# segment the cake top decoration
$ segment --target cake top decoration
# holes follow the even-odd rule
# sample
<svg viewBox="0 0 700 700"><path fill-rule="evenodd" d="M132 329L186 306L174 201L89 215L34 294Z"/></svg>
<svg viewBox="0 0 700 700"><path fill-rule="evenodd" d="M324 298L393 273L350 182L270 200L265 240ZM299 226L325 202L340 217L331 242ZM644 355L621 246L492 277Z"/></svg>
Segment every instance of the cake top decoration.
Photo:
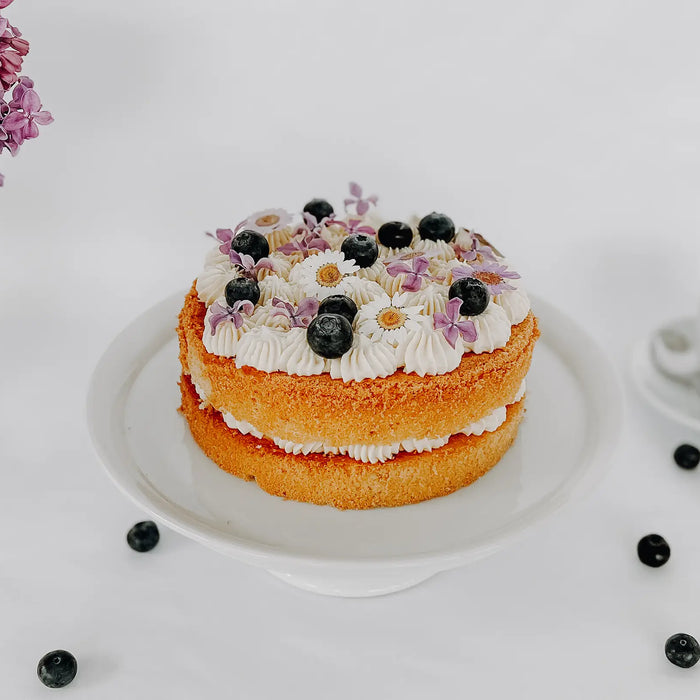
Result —
<svg viewBox="0 0 700 700"><path fill-rule="evenodd" d="M450 216L436 211L410 221L384 220L377 211L377 195L365 196L362 186L353 182L341 216L327 199L311 198L297 214L278 207L255 212L232 228L215 228L216 249L210 253L197 283L198 298L207 308L203 337L207 351L235 358L237 366L251 366L262 371L315 374L326 373L345 382L386 375L389 363L398 371L439 374L451 371L464 354L490 352L507 344L513 327L525 319L531 308L518 274L482 235L456 225ZM346 356L342 371L333 363ZM304 356L300 331L307 342Z"/></svg>

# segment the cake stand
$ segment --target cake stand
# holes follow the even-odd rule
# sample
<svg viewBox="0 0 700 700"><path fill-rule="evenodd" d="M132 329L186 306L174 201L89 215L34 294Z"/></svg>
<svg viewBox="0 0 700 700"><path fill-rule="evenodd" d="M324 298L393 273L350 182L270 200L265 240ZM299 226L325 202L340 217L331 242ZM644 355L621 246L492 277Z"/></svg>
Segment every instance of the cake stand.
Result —
<svg viewBox="0 0 700 700"><path fill-rule="evenodd" d="M134 321L110 345L93 373L87 401L89 429L97 452L113 481L128 497L161 523L223 554L264 569L288 583L312 592L340 596L375 596L408 588L438 573L482 558L500 549L594 486L606 471L621 424L621 390L617 375L604 353L581 328L542 299L532 299L542 333L528 378L527 412L515 444L498 465L476 483L453 494L414 505L361 511L341 511L334 508L294 502L266 494L256 484L230 476L205 457L191 438L187 424L178 412L180 371L175 325L185 294L184 290L156 305Z"/></svg>

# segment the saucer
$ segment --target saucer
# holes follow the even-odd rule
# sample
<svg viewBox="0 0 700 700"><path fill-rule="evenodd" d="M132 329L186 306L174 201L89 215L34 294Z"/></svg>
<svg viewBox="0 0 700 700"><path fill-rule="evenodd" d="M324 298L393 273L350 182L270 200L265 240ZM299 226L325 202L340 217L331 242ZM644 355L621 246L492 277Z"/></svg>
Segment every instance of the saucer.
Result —
<svg viewBox="0 0 700 700"><path fill-rule="evenodd" d="M687 384L671 379L658 371L653 362L651 351L652 334L636 344L632 351L631 371L633 380L640 394L656 409L669 418L700 433L700 394Z"/></svg>
<svg viewBox="0 0 700 700"><path fill-rule="evenodd" d="M408 588L439 572L468 563L494 553L597 484L609 466L609 454L618 437L621 423L621 388L615 371L605 354L577 324L543 300L532 299L542 333L527 380L526 413L517 440L498 465L472 485L447 496L408 506L353 511L290 501L265 493L254 483L228 475L202 454L177 410L180 399L177 383L180 373L175 325L185 294L184 290L153 307L127 327L110 345L93 373L88 398L88 421L95 448L112 480L126 495L157 520L204 545L246 563L261 567L288 583L313 592L341 596L373 596Z"/></svg>

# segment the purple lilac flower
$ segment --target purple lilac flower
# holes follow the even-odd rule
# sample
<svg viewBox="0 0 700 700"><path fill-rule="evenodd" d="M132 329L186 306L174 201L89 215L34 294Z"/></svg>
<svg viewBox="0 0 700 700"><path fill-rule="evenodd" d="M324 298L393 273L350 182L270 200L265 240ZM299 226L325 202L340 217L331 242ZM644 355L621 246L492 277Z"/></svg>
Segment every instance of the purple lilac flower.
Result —
<svg viewBox="0 0 700 700"><path fill-rule="evenodd" d="M254 309L252 302L248 300L237 300L232 307L216 302L212 305L210 318L211 334L215 335L218 325L223 322L232 322L237 330L243 323L243 319L242 314L251 315Z"/></svg>
<svg viewBox="0 0 700 700"><path fill-rule="evenodd" d="M460 298L456 297L449 300L446 305L446 313L436 312L433 316L433 324L435 330L442 330L444 336L453 349L460 334L466 342L475 342L478 336L475 324L469 319L460 321L460 309L463 301Z"/></svg>
<svg viewBox="0 0 700 700"><path fill-rule="evenodd" d="M12 134L14 141L21 145L25 140L35 138L39 135L38 125L47 125L53 122L53 116L47 111L42 111L42 105L39 96L35 90L31 88L23 91L19 103L19 109L11 112L3 121L2 125L5 131Z"/></svg>
<svg viewBox="0 0 700 700"><path fill-rule="evenodd" d="M297 231L293 239L287 243L277 248L278 251L286 255L292 255L296 253L301 253L304 258L307 258L311 253L313 249L322 252L330 249L330 244L317 234L305 227L301 227Z"/></svg>
<svg viewBox="0 0 700 700"><path fill-rule="evenodd" d="M480 263L473 262L468 265L452 268L452 274L453 280L469 277L475 278L481 281L488 287L490 294L495 296L505 291L511 291L517 289L508 283L507 280L512 279L519 279L520 275L514 271L508 270L507 266L496 262L485 261Z"/></svg>
<svg viewBox="0 0 700 700"><path fill-rule="evenodd" d="M496 261L496 257L492 248L479 234L470 231L471 241L471 248L465 249L455 243L452 246L457 256L466 262L470 263L478 260L479 256L482 260Z"/></svg>
<svg viewBox="0 0 700 700"><path fill-rule="evenodd" d="M6 148L14 157L19 149L19 144L14 139L12 132L8 132L3 125L5 119L13 110L11 104L6 103L0 97L0 155Z"/></svg>
<svg viewBox="0 0 700 700"><path fill-rule="evenodd" d="M18 73L21 68L24 56L26 56L29 50L29 44L25 39L21 38L21 32L10 24L6 18L0 17L0 86L5 90L9 90L12 85L18 80Z"/></svg>
<svg viewBox="0 0 700 700"><path fill-rule="evenodd" d="M239 253L231 248L229 251L229 258L232 264L238 268L242 276L252 279L257 280L257 275L262 269L275 270L273 262L267 257L261 259L256 263L250 255Z"/></svg>
<svg viewBox="0 0 700 700"><path fill-rule="evenodd" d="M320 221L312 214L308 212L303 212L302 214L304 221L303 227L319 237L321 232L332 220L328 217L323 217Z"/></svg>
<svg viewBox="0 0 700 700"><path fill-rule="evenodd" d="M344 200L345 208L347 212L349 206L355 205L355 209L358 215L362 216L368 212L371 204L376 205L378 198L375 194L365 198L364 199L362 187L354 182L349 183L349 189L351 197Z"/></svg>
<svg viewBox="0 0 700 700"><path fill-rule="evenodd" d="M231 229L225 229L217 228L214 235L209 232L205 232L207 236L215 239L220 242L219 251L225 255L229 255L231 250L231 244L235 234Z"/></svg>
<svg viewBox="0 0 700 700"><path fill-rule="evenodd" d="M421 256L411 258L411 264L398 260L393 260L386 265L386 271L390 276L395 277L401 274L407 275L402 285L402 290L406 291L415 292L421 289L423 279L431 279L431 275L427 272L430 264L427 257Z"/></svg>
<svg viewBox="0 0 700 700"><path fill-rule="evenodd" d="M3 9L4 9L10 5L14 0L0 0L0 10Z"/></svg>
<svg viewBox="0 0 700 700"><path fill-rule="evenodd" d="M348 235L363 234L370 236L376 236L376 232L375 229L367 225L359 225L363 221L360 219L351 219L347 223L341 220L328 220L327 224L334 224L338 225L344 229Z"/></svg>
<svg viewBox="0 0 700 700"><path fill-rule="evenodd" d="M21 105L22 98L27 90L34 88L34 81L26 76L20 76L17 83L14 87L12 94L12 99L10 102L10 106L19 109Z"/></svg>
<svg viewBox="0 0 700 700"><path fill-rule="evenodd" d="M311 297L305 297L299 304L296 310L292 304L275 296L272 301L272 306L276 307L276 310L272 312L273 316L283 315L290 319L291 327L300 327L307 328L318 311L319 305L318 299Z"/></svg>

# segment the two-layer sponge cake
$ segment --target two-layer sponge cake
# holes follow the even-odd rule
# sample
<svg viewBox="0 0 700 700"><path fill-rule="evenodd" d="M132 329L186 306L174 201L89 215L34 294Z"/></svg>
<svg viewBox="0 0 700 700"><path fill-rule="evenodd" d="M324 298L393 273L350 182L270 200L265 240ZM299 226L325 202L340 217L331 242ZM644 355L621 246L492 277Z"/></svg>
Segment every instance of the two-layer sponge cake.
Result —
<svg viewBox="0 0 700 700"><path fill-rule="evenodd" d="M449 217L434 212L415 222L380 221L374 196L365 198L354 183L342 216L325 200L311 200L297 216L277 208L253 214L233 229L217 229L218 243L186 298L179 320L182 411L199 446L221 468L248 481L254 479L266 492L289 499L356 509L408 504L447 494L475 481L498 462L514 441L524 410L525 379L539 332L519 276L481 235L455 226Z"/></svg>

